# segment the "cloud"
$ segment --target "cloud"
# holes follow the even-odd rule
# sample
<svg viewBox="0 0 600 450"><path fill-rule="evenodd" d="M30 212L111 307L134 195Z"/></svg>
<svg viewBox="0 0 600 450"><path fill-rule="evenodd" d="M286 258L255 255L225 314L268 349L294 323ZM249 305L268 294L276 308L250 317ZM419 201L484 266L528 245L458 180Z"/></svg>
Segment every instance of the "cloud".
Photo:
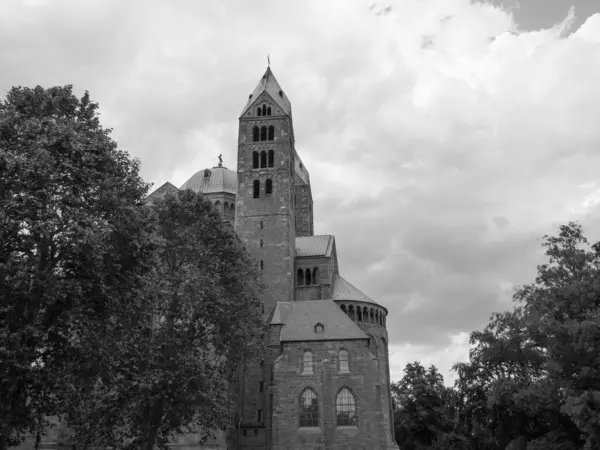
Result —
<svg viewBox="0 0 600 450"><path fill-rule="evenodd" d="M573 11L555 25L535 31L521 31L512 13L492 5L464 0L407 0L373 4L357 0L308 1L143 2L40 0L0 3L0 88L5 92L13 85L73 84L78 92L88 89L100 105L103 121L123 148L142 160L143 177L158 184L168 180L179 186L196 171L215 165L221 152L226 166L235 169L238 115L264 70L268 52L275 75L292 102L297 149L311 174L316 233L335 233L342 275L389 310L390 337L395 367L408 357L449 367L451 358L465 358L465 335L485 324L492 311L509 308L512 286L533 281L536 265L544 260L539 238L572 218L597 225L599 191L597 181L600 103L600 13L586 18L578 29L573 28Z"/></svg>

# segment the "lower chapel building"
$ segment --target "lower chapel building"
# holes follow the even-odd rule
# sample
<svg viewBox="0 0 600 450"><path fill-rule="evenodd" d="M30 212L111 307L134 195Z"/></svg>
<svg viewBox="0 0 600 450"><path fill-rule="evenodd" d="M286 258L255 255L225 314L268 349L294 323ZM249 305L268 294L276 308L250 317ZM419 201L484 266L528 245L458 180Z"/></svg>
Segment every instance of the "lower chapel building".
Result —
<svg viewBox="0 0 600 450"><path fill-rule="evenodd" d="M263 302L270 325L267 352L262 363L249 368L242 381L238 426L200 448L208 449L249 450L358 450L395 449L388 352L387 310L355 287L340 274L334 235L315 235L313 227L313 205L309 173L296 151L290 102L268 67L258 85L249 97L239 120L237 172L220 165L196 173L179 188L200 192L215 204L257 260L266 286ZM194 434L180 437L172 445L186 450L199 449ZM150 200L178 190L173 184L165 183L149 196Z"/></svg>

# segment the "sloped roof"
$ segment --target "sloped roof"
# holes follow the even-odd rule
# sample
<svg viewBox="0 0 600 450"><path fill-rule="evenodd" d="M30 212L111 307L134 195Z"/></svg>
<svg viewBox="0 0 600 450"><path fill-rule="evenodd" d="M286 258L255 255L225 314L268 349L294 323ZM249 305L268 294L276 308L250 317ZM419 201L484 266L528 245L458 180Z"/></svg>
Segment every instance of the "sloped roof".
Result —
<svg viewBox="0 0 600 450"><path fill-rule="evenodd" d="M291 104L281 87L275 78L269 66L265 73L250 96L246 105L241 114L242 117L262 93L265 92L282 108L285 114L291 115Z"/></svg>
<svg viewBox="0 0 600 450"><path fill-rule="evenodd" d="M191 177L181 186L180 190L190 189L196 192L209 193L226 192L234 194L237 194L237 172L230 170L225 167L214 167L211 169L205 169L197 172Z"/></svg>
<svg viewBox="0 0 600 450"><path fill-rule="evenodd" d="M162 198L169 193L174 193L180 191L173 184L169 182L165 182L165 183L155 190L150 194L146 197L146 201L151 201L155 199Z"/></svg>
<svg viewBox="0 0 600 450"><path fill-rule="evenodd" d="M310 236L296 237L295 241L296 257L321 256L325 256L330 257L334 242L334 235L319 235L317 236Z"/></svg>
<svg viewBox="0 0 600 450"><path fill-rule="evenodd" d="M346 280L338 274L334 274L332 283L333 287L331 293L332 300L353 300L357 301L368 302L380 306L379 304L370 298L361 291Z"/></svg>
<svg viewBox="0 0 600 450"><path fill-rule="evenodd" d="M368 339L367 335L331 300L317 300L313 301L278 302L270 322L272 325L283 324L280 337L281 342L361 339ZM315 326L319 323L324 326L324 331L319 333L315 332Z"/></svg>

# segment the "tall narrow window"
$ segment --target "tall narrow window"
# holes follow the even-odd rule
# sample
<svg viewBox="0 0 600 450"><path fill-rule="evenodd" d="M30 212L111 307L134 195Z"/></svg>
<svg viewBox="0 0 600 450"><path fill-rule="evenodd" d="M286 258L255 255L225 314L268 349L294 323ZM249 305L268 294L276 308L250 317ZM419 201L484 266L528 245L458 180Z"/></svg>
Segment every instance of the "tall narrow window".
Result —
<svg viewBox="0 0 600 450"><path fill-rule="evenodd" d="M261 409L257 409L257 420L258 422L262 422L263 420L263 410Z"/></svg>
<svg viewBox="0 0 600 450"><path fill-rule="evenodd" d="M261 116L262 115L262 111L260 107L258 108L257 109L257 116Z"/></svg>
<svg viewBox="0 0 600 450"><path fill-rule="evenodd" d="M269 126L268 133L268 140L274 140L274 126Z"/></svg>
<svg viewBox="0 0 600 450"><path fill-rule="evenodd" d="M299 427L319 427L318 414L318 401L314 391L308 387L300 394L299 420Z"/></svg>
<svg viewBox="0 0 600 450"><path fill-rule="evenodd" d="M318 285L319 283L319 270L318 268L314 268L313 270L312 279L313 284Z"/></svg>
<svg viewBox="0 0 600 450"><path fill-rule="evenodd" d="M259 168L259 155L257 151L254 151L252 155L253 167L254 169Z"/></svg>
<svg viewBox="0 0 600 450"><path fill-rule="evenodd" d="M266 105L263 104L262 107L262 113L263 117L265 115L267 115L267 109Z"/></svg>
<svg viewBox="0 0 600 450"><path fill-rule="evenodd" d="M258 180L254 180L253 185L253 197L255 198L259 198L260 190L260 181Z"/></svg>
<svg viewBox="0 0 600 450"><path fill-rule="evenodd" d="M266 168L267 166L267 155L266 151L262 150L260 154L260 167L262 168Z"/></svg>
<svg viewBox="0 0 600 450"><path fill-rule="evenodd" d="M260 247L263 247L263 239L260 239Z"/></svg>
<svg viewBox="0 0 600 450"><path fill-rule="evenodd" d="M268 155L268 167L270 168L274 167L274 150L269 150Z"/></svg>
<svg viewBox="0 0 600 450"><path fill-rule="evenodd" d="M338 394L336 400L336 408L337 426L357 426L357 416L354 396L352 394L347 388L343 388Z"/></svg>
<svg viewBox="0 0 600 450"><path fill-rule="evenodd" d="M347 350L340 350L339 355L339 370L342 372L347 372L349 371L348 352Z"/></svg>
<svg viewBox="0 0 600 450"><path fill-rule="evenodd" d="M305 373L313 373L313 356L311 351L307 350L303 353L302 366L302 372Z"/></svg>
<svg viewBox="0 0 600 450"><path fill-rule="evenodd" d="M271 107L267 107L267 115L270 116L271 114Z"/></svg>
<svg viewBox="0 0 600 450"><path fill-rule="evenodd" d="M259 141L259 132L260 134L259 128L258 126L254 126L253 129L253 141Z"/></svg>
<svg viewBox="0 0 600 450"><path fill-rule="evenodd" d="M299 286L303 286L304 284L304 272L302 269L298 269L297 272L297 285Z"/></svg>
<svg viewBox="0 0 600 450"><path fill-rule="evenodd" d="M215 203L215 206L218 211L221 212L221 205L220 201L217 200Z"/></svg>
<svg viewBox="0 0 600 450"><path fill-rule="evenodd" d="M267 179L266 182L266 195L271 195L273 190L273 184L271 179Z"/></svg>
<svg viewBox="0 0 600 450"><path fill-rule="evenodd" d="M260 262L260 269L263 270L264 268L264 262L262 259Z"/></svg>
<svg viewBox="0 0 600 450"><path fill-rule="evenodd" d="M306 285L310 285L312 284L311 275L311 271L310 269L306 269L305 279Z"/></svg>
<svg viewBox="0 0 600 450"><path fill-rule="evenodd" d="M260 141L266 141L267 139L267 128L266 126L262 126L260 130Z"/></svg>
<svg viewBox="0 0 600 450"><path fill-rule="evenodd" d="M259 392L263 392L264 390L264 382L262 381L260 382L259 383Z"/></svg>

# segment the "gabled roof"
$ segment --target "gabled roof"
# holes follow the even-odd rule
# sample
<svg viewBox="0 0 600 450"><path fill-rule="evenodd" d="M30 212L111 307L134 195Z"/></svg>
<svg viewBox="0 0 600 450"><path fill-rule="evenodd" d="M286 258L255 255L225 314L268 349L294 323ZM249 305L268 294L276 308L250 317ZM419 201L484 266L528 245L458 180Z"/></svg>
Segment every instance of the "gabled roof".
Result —
<svg viewBox="0 0 600 450"><path fill-rule="evenodd" d="M313 301L283 302L278 302L270 322L271 325L283 325L280 337L281 342L361 339L368 339L367 335L331 300L317 300ZM323 332L317 333L314 328L318 323L324 326Z"/></svg>
<svg viewBox="0 0 600 450"><path fill-rule="evenodd" d="M277 105L283 109L284 113L291 116L291 104L281 87L275 78L269 66L262 78L250 96L246 105L241 114L242 117L263 92L266 92L273 100Z"/></svg>
<svg viewBox="0 0 600 450"><path fill-rule="evenodd" d="M173 184L169 182L165 182L165 183L155 190L150 194L146 197L146 201L151 201L155 199L162 198L166 195L170 193L175 193L179 191Z"/></svg>
<svg viewBox="0 0 600 450"><path fill-rule="evenodd" d="M233 194L237 194L237 172L230 170L225 167L214 167L211 169L205 169L197 172L181 186L180 190L190 189L195 192L208 193L227 192Z"/></svg>
<svg viewBox="0 0 600 450"><path fill-rule="evenodd" d="M380 306L379 304L370 298L361 291L339 275L334 273L332 283L333 285L331 293L332 300L353 300L357 301L368 302Z"/></svg>
<svg viewBox="0 0 600 450"><path fill-rule="evenodd" d="M330 258L335 239L333 235L319 235L317 236L310 236L296 237L295 241L296 257L325 256Z"/></svg>

